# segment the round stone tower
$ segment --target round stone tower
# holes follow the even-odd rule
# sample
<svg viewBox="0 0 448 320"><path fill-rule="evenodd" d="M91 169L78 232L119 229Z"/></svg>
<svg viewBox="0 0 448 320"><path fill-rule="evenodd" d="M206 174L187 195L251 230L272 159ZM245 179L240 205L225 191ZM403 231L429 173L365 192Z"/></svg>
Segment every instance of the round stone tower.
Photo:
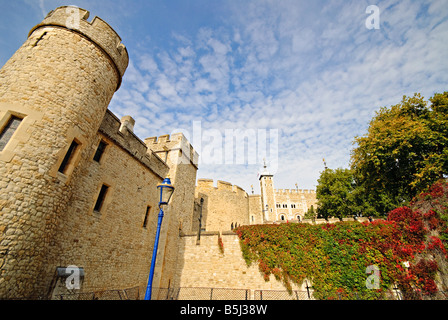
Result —
<svg viewBox="0 0 448 320"><path fill-rule="evenodd" d="M96 17L91 22L87 21L90 12L76 7L60 7L49 13L45 19L31 30L26 41L3 67L0 71L0 298L27 298L41 295L46 286L45 265L46 256L55 245L54 236L58 219L64 212L71 195L71 187L77 176L77 164L91 153L92 143L115 91L119 88L129 60L127 51L119 36L106 22Z"/></svg>

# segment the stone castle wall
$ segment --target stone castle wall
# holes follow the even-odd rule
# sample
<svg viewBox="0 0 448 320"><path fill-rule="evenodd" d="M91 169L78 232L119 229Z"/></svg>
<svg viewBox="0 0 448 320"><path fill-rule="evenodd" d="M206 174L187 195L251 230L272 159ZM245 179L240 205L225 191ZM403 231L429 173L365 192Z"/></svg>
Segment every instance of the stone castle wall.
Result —
<svg viewBox="0 0 448 320"><path fill-rule="evenodd" d="M263 219L262 204L261 195L249 195L249 223L252 224L262 224L264 223Z"/></svg>
<svg viewBox="0 0 448 320"><path fill-rule="evenodd" d="M315 190L289 189L276 189L275 192L276 213L275 220L280 222L282 219L282 215L285 220L303 220L306 213L312 206L315 211L317 208L317 203L316 194Z"/></svg>
<svg viewBox="0 0 448 320"><path fill-rule="evenodd" d="M123 73L128 63L127 52L114 33L110 42L100 38L90 38L89 34L110 34L108 26L97 22L91 24L81 18L82 32L66 27L69 16L64 7L54 11L38 26L32 29L28 38L0 71L0 122L5 123L12 115L21 118L25 125L18 128L12 143L8 143L0 156L0 175L4 185L0 193L0 205L2 212L0 223L5 228L0 236L0 251L4 251L0 296L35 294L49 280L44 276L46 256L54 248L58 218L66 214L74 183L82 171L76 165L85 161L110 101L121 80L121 73L116 71L119 65ZM73 140L80 145L65 173L57 172ZM117 50L117 55L113 57L106 52ZM12 287L6 285L12 282L16 284Z"/></svg>
<svg viewBox="0 0 448 320"><path fill-rule="evenodd" d="M204 198L202 210L202 228L208 231L226 231L237 225L245 225L249 224L249 197L245 191L239 187L223 181L217 181L217 185L215 188L213 180L207 179L199 179L196 188L196 199ZM195 213L195 217L197 217L198 213Z"/></svg>
<svg viewBox="0 0 448 320"><path fill-rule="evenodd" d="M162 224L153 287L183 287L194 286L263 289L283 289L283 285L274 280L266 283L255 266L247 267L242 257L237 236L228 232L234 226L265 223L261 195L249 195L242 189L227 182L202 179L195 184L198 165L198 155L182 133L149 138L142 141L133 132L134 121L129 115L119 119L107 109L114 93L119 87L128 63L127 51L116 32L99 18L87 21L88 11L79 8L79 24L72 25L74 8L60 7L49 14L42 23L32 29L28 39L0 71L0 130L14 116L23 120L0 155L0 298L25 298L66 292L64 279L56 270L75 265L84 271L82 291L119 289L139 286L143 292L147 282L156 228L159 195L156 186L168 175L176 188ZM269 180L271 209L275 208L275 202L291 204L305 200L308 207L315 201L315 193L274 190L272 176ZM73 141L78 145L62 173L60 167ZM101 209L94 209L103 187L108 186ZM107 145L99 162L94 158L100 142ZM198 242L199 218L201 212L202 236ZM218 244L220 234L224 244L224 253L220 252ZM287 219L294 218L296 212L292 210Z"/></svg>
<svg viewBox="0 0 448 320"><path fill-rule="evenodd" d="M80 173L78 178L72 182L73 187L66 212L58 217L56 235L54 239L54 249L47 256L44 274L48 275L52 288L55 284L54 272L58 266L74 265L83 268L85 272L83 291L101 290L117 288L145 287L150 268L151 254L155 234L158 210L157 206L158 200L157 186L168 173L169 167L129 131L119 131L121 122L108 110L94 142L87 150L88 155L85 161L79 162ZM99 213L93 209L103 183L109 187L104 204ZM105 142L107 146L99 162L92 160L100 140Z"/></svg>
<svg viewBox="0 0 448 320"><path fill-rule="evenodd" d="M247 265L242 255L238 236L232 232L224 232L220 234L217 232L206 232L201 234L200 244L197 243L197 233L184 234L181 238L181 248L179 251L178 263L179 267L177 277L176 287L193 287L216 288L246 289L257 290L285 290L283 283L276 280L272 274L269 281L267 283L260 272L257 264ZM222 238L224 251L222 254L218 244L218 235ZM293 286L293 289L300 290L297 286Z"/></svg>
<svg viewBox="0 0 448 320"><path fill-rule="evenodd" d="M166 135L156 138L153 137L145 139L145 143L150 150L158 155L165 161L170 168L169 173L172 183L176 187L168 207L168 211L165 215L161 231L155 271L153 287L171 287L173 283L178 265L177 261L179 246L179 233L183 230L190 231L192 227L192 221L194 206L196 173L197 171L198 155L182 133L178 133L170 136Z"/></svg>
<svg viewBox="0 0 448 320"><path fill-rule="evenodd" d="M260 224L267 223L293 221L302 221L310 208L317 209L317 202L315 190L289 189L273 189L273 176L271 175L260 179L261 189L261 195L249 195L242 189L227 182L221 181L217 181L217 187L214 186L214 181L210 179L199 179L197 183L196 190L195 208L193 220L194 226L193 231L197 231L199 227L198 219L202 208L202 229L208 231L222 231L229 230L236 225ZM203 204L201 208L200 201L202 197Z"/></svg>
<svg viewBox="0 0 448 320"><path fill-rule="evenodd" d="M176 189L162 226L161 239L154 281L155 286L173 281L176 265L179 231L183 227L191 228L197 165L193 164L197 155L183 136L175 135L143 142L132 132L134 121L129 115L120 120L107 109L112 96L119 86L128 62L127 51L115 31L99 18L87 22L88 12L82 9L60 7L49 14L42 23L32 29L27 40L0 71L0 130L13 116L23 119L0 155L0 298L47 297L52 294L66 292L65 279L57 270L70 266L76 266L83 269L82 291L124 288L138 286L144 289L148 277L156 228L159 195L156 186L169 174ZM93 159L101 140L107 146L99 162ZM103 186L108 186L101 209L94 210ZM59 169L74 142L76 146L64 170ZM74 9L80 18L78 26L73 18ZM159 152L162 148L169 155L162 159Z"/></svg>

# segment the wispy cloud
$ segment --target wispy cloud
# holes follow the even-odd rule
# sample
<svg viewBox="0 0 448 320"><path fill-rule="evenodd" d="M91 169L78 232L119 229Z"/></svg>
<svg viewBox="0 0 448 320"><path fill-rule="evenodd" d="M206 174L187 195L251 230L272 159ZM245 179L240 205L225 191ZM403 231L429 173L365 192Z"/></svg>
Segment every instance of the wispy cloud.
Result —
<svg viewBox="0 0 448 320"><path fill-rule="evenodd" d="M143 137L169 133L171 128L184 128L191 131L192 121L200 120L204 129L256 129L278 129L280 133L279 146L279 167L276 177L276 186L284 188L293 188L296 181L303 188L313 188L323 167L322 158L326 157L329 167L347 167L354 136L364 134L370 119L379 107L398 103L403 95L421 91L428 99L434 92L446 90L448 71L445 54L448 50L448 9L443 1L381 1L377 4L381 11L381 29L369 31L365 26L367 1L338 1L326 2L257 0L244 2L229 2L231 15L214 25L205 25L193 34L172 34L167 47L150 47L143 52L135 52L122 87L113 100L111 108L120 115L131 114L137 118L136 132ZM249 191L251 183L256 185L257 166L240 165L214 166L203 165L199 170L198 176L229 180Z"/></svg>
<svg viewBox="0 0 448 320"><path fill-rule="evenodd" d="M41 11L43 17L45 17L47 14L48 13L45 8L45 1L43 0L39 0L39 7Z"/></svg>

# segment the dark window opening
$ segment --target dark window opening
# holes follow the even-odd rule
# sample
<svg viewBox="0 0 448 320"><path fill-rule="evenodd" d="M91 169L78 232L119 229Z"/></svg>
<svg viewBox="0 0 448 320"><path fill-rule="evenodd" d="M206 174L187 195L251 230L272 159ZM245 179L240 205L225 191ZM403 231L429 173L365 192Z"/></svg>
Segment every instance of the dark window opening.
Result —
<svg viewBox="0 0 448 320"><path fill-rule="evenodd" d="M11 116L11 117L6 125L2 130L0 133L0 152L3 151L3 150L19 126L22 120L22 119L15 116Z"/></svg>
<svg viewBox="0 0 448 320"><path fill-rule="evenodd" d="M37 45L47 34L47 32L44 32L36 41L33 46L33 47L37 46Z"/></svg>
<svg viewBox="0 0 448 320"><path fill-rule="evenodd" d="M99 144L95 154L93 160L97 162L100 162L100 160L104 152L107 145L104 141L101 140Z"/></svg>
<svg viewBox="0 0 448 320"><path fill-rule="evenodd" d="M145 216L143 224L143 228L146 228L147 226L149 216L151 208L149 205L146 210Z"/></svg>
<svg viewBox="0 0 448 320"><path fill-rule="evenodd" d="M102 185L99 195L94 208L94 211L99 212L100 212L101 209L103 205L107 192L109 187L105 185Z"/></svg>
<svg viewBox="0 0 448 320"><path fill-rule="evenodd" d="M66 173L66 172L68 165L72 159L75 152L79 144L74 140L71 144L62 162L58 171L62 173Z"/></svg>

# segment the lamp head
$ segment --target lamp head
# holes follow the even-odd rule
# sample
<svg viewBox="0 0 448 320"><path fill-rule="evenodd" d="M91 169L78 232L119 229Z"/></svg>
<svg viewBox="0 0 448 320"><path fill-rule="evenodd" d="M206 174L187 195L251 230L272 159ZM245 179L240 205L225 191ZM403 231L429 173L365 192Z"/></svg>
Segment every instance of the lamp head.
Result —
<svg viewBox="0 0 448 320"><path fill-rule="evenodd" d="M159 207L163 205L168 205L175 188L174 187L171 183L170 178L168 177L163 180L163 182L157 185L160 195L159 203Z"/></svg>

